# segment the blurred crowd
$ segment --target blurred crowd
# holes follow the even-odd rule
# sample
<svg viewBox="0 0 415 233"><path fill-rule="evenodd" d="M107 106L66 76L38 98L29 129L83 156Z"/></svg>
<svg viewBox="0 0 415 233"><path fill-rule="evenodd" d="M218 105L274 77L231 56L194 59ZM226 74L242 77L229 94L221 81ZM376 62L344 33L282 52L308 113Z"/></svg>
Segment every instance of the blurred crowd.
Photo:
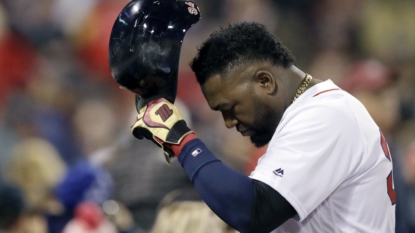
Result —
<svg viewBox="0 0 415 233"><path fill-rule="evenodd" d="M0 232L15 233L116 233L163 232L191 233L234 232L210 211L197 194L177 161L168 167L160 149L150 142L134 139L129 131L136 113L133 94L119 88L110 75L107 52L110 32L117 15L129 0L0 0ZM295 65L316 78L324 80L330 79L360 100L367 108L388 140L394 163L394 185L397 196L397 233L415 232L415 32L415 0L350 0L346 1L326 0L305 1L299 0L194 0L201 10L202 18L186 35L182 46L177 104L195 132L221 160L233 168L249 175L265 148L256 149L234 130L227 130L220 114L210 110L188 65L197 52L197 47L214 31L231 23L243 21L255 21L265 24L296 56Z"/></svg>

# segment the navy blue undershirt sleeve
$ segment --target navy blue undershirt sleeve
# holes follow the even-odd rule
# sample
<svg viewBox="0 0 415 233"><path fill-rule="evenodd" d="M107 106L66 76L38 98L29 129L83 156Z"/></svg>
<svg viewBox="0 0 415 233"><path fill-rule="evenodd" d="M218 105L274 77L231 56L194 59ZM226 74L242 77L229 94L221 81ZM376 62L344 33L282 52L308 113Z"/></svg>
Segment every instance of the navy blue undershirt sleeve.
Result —
<svg viewBox="0 0 415 233"><path fill-rule="evenodd" d="M179 157L179 161L203 199L210 208L223 220L232 227L242 233L247 233L251 231L251 218L254 201L255 191L253 181L249 177L230 168L225 165L211 153L209 150L198 138L187 143L182 150Z"/></svg>

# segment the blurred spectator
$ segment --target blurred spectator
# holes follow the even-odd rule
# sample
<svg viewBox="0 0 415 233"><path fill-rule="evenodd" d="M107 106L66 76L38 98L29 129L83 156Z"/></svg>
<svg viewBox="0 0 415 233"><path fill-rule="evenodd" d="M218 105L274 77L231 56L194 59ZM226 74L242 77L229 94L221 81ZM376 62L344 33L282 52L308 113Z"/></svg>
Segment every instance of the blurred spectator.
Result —
<svg viewBox="0 0 415 233"><path fill-rule="evenodd" d="M156 214L156 209L158 204L165 194L175 189L185 187L191 187L193 186L177 161L173 162L171 166L167 166L164 156L156 146L156 148L149 142L142 140L136 140L131 142L127 147L117 150L119 155L109 167L114 180L114 198L126 204L132 212L135 222L144 229L148 230L154 222Z"/></svg>
<svg viewBox="0 0 415 233"><path fill-rule="evenodd" d="M374 59L353 63L345 74L341 87L353 95L363 103L384 134L388 137L392 134L399 119L399 106L400 108L399 96L397 90L397 75L387 66ZM388 141L390 145L392 142Z"/></svg>
<svg viewBox="0 0 415 233"><path fill-rule="evenodd" d="M327 51L320 52L316 55L311 63L309 72L320 79L323 80L331 79L335 83L340 85L343 81L343 78L347 77L345 74L352 62L349 55L337 50L325 50Z"/></svg>
<svg viewBox="0 0 415 233"><path fill-rule="evenodd" d="M60 33L53 23L51 16L51 9L53 5L54 1L52 0L36 0L32 1L18 0L7 0L3 1L8 12L8 20L11 27L12 28L28 39L37 46L40 46L46 43L60 35Z"/></svg>
<svg viewBox="0 0 415 233"><path fill-rule="evenodd" d="M413 141L407 148L404 155L403 161L398 161L403 163L403 175L406 182L396 183L395 187L397 194L397 199L401 204L398 203L397 208L397 222L396 233L406 233L415 232L415 174L415 141ZM395 181L397 176L395 171L394 175ZM402 176L399 173L398 176Z"/></svg>
<svg viewBox="0 0 415 233"><path fill-rule="evenodd" d="M18 185L23 191L29 210L44 212L48 218L49 233L60 232L65 224L74 216L74 209L80 203L86 200L94 201L99 204L103 203L111 195L106 180L109 174L101 173L99 169L95 169L91 164L85 161L81 161L67 169L56 150L51 144L44 140L40 139L27 139L17 145L11 157L11 161L7 167L7 177ZM99 180L105 180L100 183Z"/></svg>
<svg viewBox="0 0 415 233"><path fill-rule="evenodd" d="M23 195L27 204L27 209L29 212L42 213L42 215L35 214L28 216L27 221L37 224L40 220L45 221L44 217L48 218L48 224L49 232L53 233L53 226L66 219L61 217L68 213L54 190L60 183L63 178L66 174L66 167L60 156L56 150L48 141L37 138L29 138L23 140L15 146L11 157L6 169L6 178L17 184L19 188L23 191ZM56 219L56 221L50 221L49 218Z"/></svg>
<svg viewBox="0 0 415 233"><path fill-rule="evenodd" d="M111 193L111 181L106 181L109 179L108 175L99 168L94 167L88 160L82 160L71 167L70 167L65 177L60 184L56 187L56 194L61 202L63 203L68 210L73 210L77 205L83 201L90 201L98 204L102 204L106 200L108 199ZM98 177L101 175L103 177Z"/></svg>
<svg viewBox="0 0 415 233"><path fill-rule="evenodd" d="M0 99L0 110L3 109L4 105L8 98L13 92L20 91L27 85L31 77L30 74L36 67L38 56L37 52L33 46L23 37L17 34L1 27L5 19L2 19L4 15L0 4L0 68L1 72ZM13 53L13 57L9 55Z"/></svg>
<svg viewBox="0 0 415 233"><path fill-rule="evenodd" d="M18 188L6 183L1 182L0 185L0 231L10 232L17 224L24 210L24 201L22 193Z"/></svg>
<svg viewBox="0 0 415 233"><path fill-rule="evenodd" d="M204 202L185 201L174 203L161 209L154 226L152 233L222 233L233 232L228 229L227 225L214 214Z"/></svg>
<svg viewBox="0 0 415 233"><path fill-rule="evenodd" d="M111 188L109 186L105 181L108 179L107 174L103 173L105 175L99 178L100 172L86 160L80 160L79 162L69 168L63 180L55 187L54 194L64 208L64 212L58 215L48 215L49 231L51 233L57 233L61 232L63 228L75 215L75 208L81 203L85 201L90 201L99 205L109 197ZM104 180L104 183L100 181Z"/></svg>
<svg viewBox="0 0 415 233"><path fill-rule="evenodd" d="M110 147L116 139L116 117L114 109L106 99L90 98L79 104L75 110L73 118L74 125L78 141L82 150L85 155L90 155L98 150Z"/></svg>
<svg viewBox="0 0 415 233"><path fill-rule="evenodd" d="M44 216L40 213L33 212L29 212L22 215L17 224L9 233L49 233L47 229L47 222Z"/></svg>
<svg viewBox="0 0 415 233"><path fill-rule="evenodd" d="M107 216L110 221L115 225L119 232L120 233L143 233L143 232L140 227L135 224L131 211L122 203L118 201L112 200L107 200L102 206L103 210Z"/></svg>
<svg viewBox="0 0 415 233"><path fill-rule="evenodd" d="M23 194L19 188L15 186L8 183L0 182L0 232L9 233L47 233L47 225L46 221L44 217L41 213L37 212L29 211L26 208L25 202Z"/></svg>
<svg viewBox="0 0 415 233"><path fill-rule="evenodd" d="M5 108L4 120L5 126L9 133L8 137L14 137L15 139L22 139L28 137L41 137L49 141L59 152L64 161L69 164L75 160L79 155L78 149L74 144L68 120L69 116L67 115L70 110L75 94L72 90L71 86L64 82L64 70L62 66L58 66L56 63L52 62L52 57L47 59L40 59L37 64L37 69L30 73L30 79L25 87L25 91L15 92L9 96ZM59 58L53 57L57 60Z"/></svg>
<svg viewBox="0 0 415 233"><path fill-rule="evenodd" d="M245 0L225 0L223 4L223 8L227 10L225 17L221 23L226 23L226 24L239 22L244 21L255 21L264 24L270 31L274 31L277 24L277 17L274 6L271 0L259 0L255 1ZM225 24L221 26L226 26Z"/></svg>
<svg viewBox="0 0 415 233"><path fill-rule="evenodd" d="M66 167L56 150L50 143L44 140L36 138L30 138L22 141L14 147L13 153L7 167L6 176L9 180L17 184L22 191L29 210L44 211L50 213L60 213L62 209L61 205L55 199L53 191L54 187L60 182L64 175Z"/></svg>
<svg viewBox="0 0 415 233"><path fill-rule="evenodd" d="M84 202L78 205L75 211L75 218L69 222L65 228L64 227L63 233L118 233L114 225L110 223L108 219L104 215L100 207L93 203Z"/></svg>
<svg viewBox="0 0 415 233"><path fill-rule="evenodd" d="M111 197L113 184L111 177L100 162L94 162L92 155L101 149L105 149L111 145L114 135L114 118L113 113L104 102L97 100L89 100L79 104L75 110L73 118L75 130L77 134L81 150L86 156L80 158L70 166L61 182L55 187L55 194L57 198L63 205L65 209L65 214L61 216L51 216L49 219L51 232L60 232L67 222L75 216L75 210L81 203L86 202L93 203L97 205L101 205Z"/></svg>
<svg viewBox="0 0 415 233"><path fill-rule="evenodd" d="M335 50L342 51L355 52L353 53L359 52L356 47L356 40L357 26L360 20L362 5L364 1L356 0L345 1L339 2L331 0L322 0L314 5L314 31L317 41L317 51Z"/></svg>
<svg viewBox="0 0 415 233"><path fill-rule="evenodd" d="M103 154L113 152L114 141L116 141L116 122L115 111L111 108L110 104L103 99L90 99L78 105L76 109L73 117L76 134L85 157L79 160L73 167L74 170L78 170L78 172L74 172L73 175L77 175L83 172L89 171L88 177L91 177L91 183L83 195L83 200L99 204L102 204L111 197L112 191L112 178L105 168L106 158L101 158Z"/></svg>
<svg viewBox="0 0 415 233"><path fill-rule="evenodd" d="M375 0L368 0L366 1L360 1L363 5L363 12L361 12L360 31L363 50L370 55L391 62L401 62L406 60L415 58L415 42L415 31L410 29L415 23L415 16L413 13L415 9L415 2L402 0L398 1L388 0L379 1Z"/></svg>
<svg viewBox="0 0 415 233"><path fill-rule="evenodd" d="M192 194L192 190L176 190L166 195L166 196L161 203L161 207L157 215L156 221L151 231L153 233L238 233L232 229L209 209L209 208L200 198L197 194Z"/></svg>
<svg viewBox="0 0 415 233"><path fill-rule="evenodd" d="M404 158L404 167L403 171L406 181L407 179L408 184L412 186L415 190L415 141L413 141L407 148Z"/></svg>
<svg viewBox="0 0 415 233"><path fill-rule="evenodd" d="M412 61L407 61L399 66L399 71L401 75L400 81L398 85L400 92L400 96L402 103L402 107L401 111L402 115L402 121L409 121L415 119L415 92L412 90L415 90L415 69Z"/></svg>

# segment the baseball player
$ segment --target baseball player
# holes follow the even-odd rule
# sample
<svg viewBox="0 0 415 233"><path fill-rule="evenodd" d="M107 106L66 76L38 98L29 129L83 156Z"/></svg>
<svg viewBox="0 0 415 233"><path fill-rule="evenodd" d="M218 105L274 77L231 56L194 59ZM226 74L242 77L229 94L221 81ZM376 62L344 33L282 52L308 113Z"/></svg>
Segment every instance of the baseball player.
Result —
<svg viewBox="0 0 415 233"><path fill-rule="evenodd" d="M258 147L268 144L268 150L259 160L256 168L249 177L233 170L221 162L187 126L180 113L171 101L161 98L153 98L140 108L136 122L132 126L132 134L139 139L148 138L162 148L168 161L176 157L204 200L213 211L228 224L242 233L283 232L394 232L396 195L394 191L392 173L392 159L386 142L380 130L361 103L329 80L321 81L293 66L294 58L286 47L260 23L237 23L214 33L202 44L196 57L191 63L204 96L211 109L222 113L226 127L234 128Z"/></svg>

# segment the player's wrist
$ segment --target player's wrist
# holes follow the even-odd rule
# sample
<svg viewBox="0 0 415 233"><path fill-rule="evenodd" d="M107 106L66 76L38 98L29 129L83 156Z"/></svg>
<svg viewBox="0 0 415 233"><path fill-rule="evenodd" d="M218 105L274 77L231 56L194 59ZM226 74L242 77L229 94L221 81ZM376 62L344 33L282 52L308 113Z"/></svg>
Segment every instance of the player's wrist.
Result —
<svg viewBox="0 0 415 233"><path fill-rule="evenodd" d="M197 139L198 137L192 132L183 137L179 144L170 144L166 143L168 148L173 152L176 157L179 157L180 154L185 145L191 141Z"/></svg>

